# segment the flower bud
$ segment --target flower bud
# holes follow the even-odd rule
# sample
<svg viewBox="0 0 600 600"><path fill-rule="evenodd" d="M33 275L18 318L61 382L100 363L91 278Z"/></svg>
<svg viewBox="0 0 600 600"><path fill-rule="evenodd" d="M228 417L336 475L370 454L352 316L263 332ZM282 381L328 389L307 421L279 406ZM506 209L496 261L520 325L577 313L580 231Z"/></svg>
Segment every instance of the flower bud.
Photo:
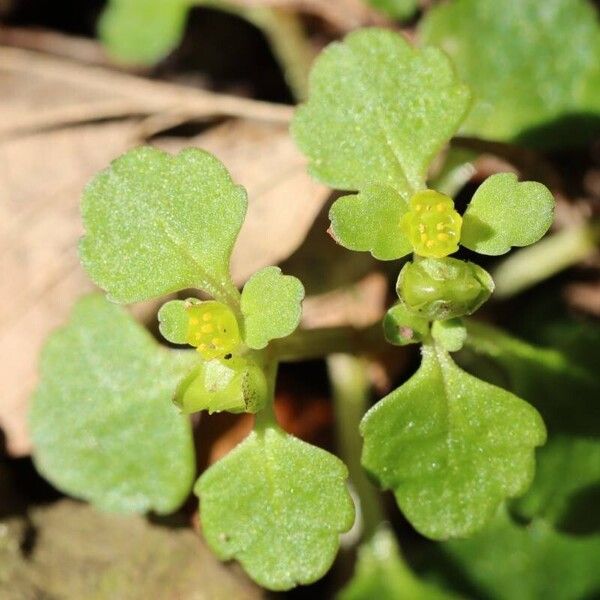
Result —
<svg viewBox="0 0 600 600"><path fill-rule="evenodd" d="M427 258L416 262L408 262L401 270L397 284L397 293L408 310L430 320L442 320L472 314L489 298L495 286L490 275L484 269L473 263L452 258Z"/></svg>

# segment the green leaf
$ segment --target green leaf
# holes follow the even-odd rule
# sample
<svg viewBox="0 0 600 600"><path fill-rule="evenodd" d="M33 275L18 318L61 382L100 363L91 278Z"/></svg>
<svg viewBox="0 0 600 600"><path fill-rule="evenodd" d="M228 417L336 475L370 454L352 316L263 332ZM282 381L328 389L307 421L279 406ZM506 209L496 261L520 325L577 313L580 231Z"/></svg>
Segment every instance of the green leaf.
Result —
<svg viewBox="0 0 600 600"><path fill-rule="evenodd" d="M99 34L110 55L122 62L145 65L151 65L164 57L179 44L183 35L188 11L194 0L111 0L103 13L99 22Z"/></svg>
<svg viewBox="0 0 600 600"><path fill-rule="evenodd" d="M407 19L414 15L418 8L418 0L365 0L375 8L385 13L391 17L401 20Z"/></svg>
<svg viewBox="0 0 600 600"><path fill-rule="evenodd" d="M469 93L466 87L460 84L447 57L437 48L414 49L397 33L379 29L364 29L349 34L344 41L331 44L319 56L311 72L308 102L299 108L292 124L292 132L300 148L309 157L311 173L318 179L338 189L362 190L372 183L391 187L400 193L409 194L423 187L428 166L459 126L468 108Z"/></svg>
<svg viewBox="0 0 600 600"><path fill-rule="evenodd" d="M535 243L544 235L552 224L554 211L554 196L543 184L531 181L519 182L514 173L498 173L487 178L475 193L464 215L461 239L461 244L472 250L485 255L500 255L509 251L513 246L522 247Z"/></svg>
<svg viewBox="0 0 600 600"><path fill-rule="evenodd" d="M170 400L177 384L191 365L189 353L178 353L160 347L149 334L126 313L96 294L82 299L76 306L68 325L51 336L43 351L41 361L41 381L32 401L30 424L36 467L51 483L67 494L90 501L104 509L114 511L167 513L176 509L185 499L191 488L195 471L194 449L188 419L178 414Z"/></svg>
<svg viewBox="0 0 600 600"><path fill-rule="evenodd" d="M600 591L600 571L597 566L600 553L600 539L598 535L580 538L567 536L556 532L544 521L535 521L525 526L519 526L511 521L505 511L501 510L487 528L469 539L446 542L443 547L458 568L464 572L477 587L482 596L502 600L578 600L595 597Z"/></svg>
<svg viewBox="0 0 600 600"><path fill-rule="evenodd" d="M432 325L431 331L433 339L443 347L447 352L456 352L462 348L467 338L467 331L461 319L456 318L443 321L435 321Z"/></svg>
<svg viewBox="0 0 600 600"><path fill-rule="evenodd" d="M189 315L186 308L194 304L198 304L202 301L196 298L189 298L185 300L175 300L165 303L160 309L158 313L159 329L164 338L169 341L176 344L188 344Z"/></svg>
<svg viewBox="0 0 600 600"><path fill-rule="evenodd" d="M392 532L387 529L380 529L368 543L361 546L358 553L357 564L352 580L342 590L337 600L448 600L458 597L453 594L443 592L433 585L419 580L410 570L404 562L401 557Z"/></svg>
<svg viewBox="0 0 600 600"><path fill-rule="evenodd" d="M458 0L438 4L431 9L421 23L420 32L423 43L438 45L451 56L460 76L474 92L474 103L461 131L465 134L492 140L507 141L520 139L537 145L562 146L567 142L593 139L599 130L600 96L600 32L595 8L586 0Z"/></svg>
<svg viewBox="0 0 600 600"><path fill-rule="evenodd" d="M339 534L348 530L354 519L354 507L346 487L347 469L337 458L322 450L305 443L273 427L253 433L229 454L203 474L196 485L195 492L200 498L200 514L205 538L215 553L223 560L236 559L256 582L270 590L287 590L298 584L307 584L319 579L330 567L338 550Z"/></svg>
<svg viewBox="0 0 600 600"><path fill-rule="evenodd" d="M534 447L545 443L545 429L539 414L529 405L509 392L479 380L458 368L445 351L438 347L426 345L423 349L423 362L417 373L402 386L387 396L366 414L360 427L364 440L362 463L379 481L383 488L393 490L400 508L416 529L427 536L436 539L470 535L486 523L504 499L522 494L531 482L534 470Z"/></svg>
<svg viewBox="0 0 600 600"><path fill-rule="evenodd" d="M217 299L230 304L237 302L237 292L230 280L229 263L232 248L245 216L247 201L244 189L234 184L224 166L213 156L201 150L190 148L174 156L151 147L143 147L128 152L95 177L83 193L82 210L86 234L81 242L80 251L83 265L94 282L107 292L110 299L123 303L140 301L197 286Z"/></svg>
<svg viewBox="0 0 600 600"><path fill-rule="evenodd" d="M241 299L241 309L244 319L244 339L247 345L255 349L263 349L270 340L290 335L299 326L302 310L301 304L304 297L304 289L301 282L296 277L283 275L278 267L266 267L254 274L244 286Z"/></svg>
<svg viewBox="0 0 600 600"><path fill-rule="evenodd" d="M430 325L427 319L414 314L405 307L402 303L398 303L388 310L383 320L383 324L384 334L387 341L393 344L402 346L413 343L420 343L429 335Z"/></svg>
<svg viewBox="0 0 600 600"><path fill-rule="evenodd" d="M393 188L380 185L370 185L358 194L343 196L336 201L331 208L329 215L331 222L331 231L336 241L348 249L358 251L368 251L378 260L391 260L399 258L412 252L412 245L400 228L401 219L408 210L407 198L405 194L396 192Z"/></svg>
<svg viewBox="0 0 600 600"><path fill-rule="evenodd" d="M245 356L226 359L217 359L199 363L180 384L175 392L174 401L184 413L192 413L207 410L209 414L216 412L227 411L233 413L247 412L256 413L264 407L268 397L268 386L263 370L251 357Z"/></svg>

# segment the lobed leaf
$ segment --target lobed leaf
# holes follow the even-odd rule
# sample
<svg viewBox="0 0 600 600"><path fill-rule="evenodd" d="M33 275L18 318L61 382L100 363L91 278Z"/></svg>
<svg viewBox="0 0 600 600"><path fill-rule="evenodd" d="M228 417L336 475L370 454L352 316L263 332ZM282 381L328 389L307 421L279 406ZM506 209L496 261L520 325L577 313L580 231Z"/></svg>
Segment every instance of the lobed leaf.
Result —
<svg viewBox="0 0 600 600"><path fill-rule="evenodd" d="M428 537L439 539L470 535L482 527L491 517L504 498L521 495L532 481L534 469L534 448L545 442L545 428L537 411L519 398L504 390L479 380L458 368L443 349L433 346L424 346L422 366L410 380L386 397L366 414L360 427L364 440L362 463L379 481L383 488L393 490L400 508L416 529Z"/></svg>
<svg viewBox="0 0 600 600"><path fill-rule="evenodd" d="M299 326L302 310L301 304L304 297L304 289L302 284L296 277L283 275L278 267L266 267L254 274L246 284L243 289L241 300L241 309L244 319L244 338L247 345L255 349L263 349L270 340L290 335Z"/></svg>
<svg viewBox="0 0 600 600"><path fill-rule="evenodd" d="M81 261L92 280L106 291L110 299L123 303L140 301L192 287L200 288L217 299L231 304L237 302L238 294L230 279L229 262L232 249L245 216L247 201L244 189L234 184L225 168L216 158L204 151L190 148L174 156L147 146L126 153L93 179L84 192L82 210L86 233L80 244Z"/></svg>
<svg viewBox="0 0 600 600"><path fill-rule="evenodd" d="M150 65L162 59L179 44L184 32L187 14L194 0L110 0L99 21L99 35L108 52L116 59L128 63Z"/></svg>
<svg viewBox="0 0 600 600"><path fill-rule="evenodd" d="M596 597L600 589L600 571L597 566L600 553L600 535L581 537L572 537L555 532L545 521L535 520L524 527L512 522L505 510L501 510L487 528L468 539L447 541L442 547L458 567L476 587L481 597L488 597L500 600L537 600L541 598L548 600L574 600Z"/></svg>
<svg viewBox="0 0 600 600"><path fill-rule="evenodd" d="M412 252L412 245L400 228L400 223L408 209L407 196L390 187L379 185L368 185L359 194L343 196L336 201L331 208L329 215L331 222L331 232L338 243L351 250L360 251L368 251L378 260L393 260L404 256Z"/></svg>
<svg viewBox="0 0 600 600"><path fill-rule="evenodd" d="M543 146L553 146L592 139L598 133L600 120L600 64L597 58L600 51L600 30L595 9L587 0L458 0L438 4L428 11L420 26L421 39L426 44L435 44L447 52L454 62L460 76L473 91L474 103L461 130L463 134L499 141L520 140Z"/></svg>
<svg viewBox="0 0 600 600"><path fill-rule="evenodd" d="M191 305L200 303L200 300L193 298L189 298L185 300L173 300L166 303L161 307L158 313L159 329L164 338L170 342L177 344L188 344L189 317L187 309Z"/></svg>
<svg viewBox="0 0 600 600"><path fill-rule="evenodd" d="M368 543L364 544L359 548L356 569L350 582L345 586L337 597L338 600L450 600L458 597L453 594L444 592L432 584L419 580L410 570L401 557L392 532L387 529L379 529Z"/></svg>
<svg viewBox="0 0 600 600"><path fill-rule="evenodd" d="M397 33L379 29L364 29L349 34L343 41L329 45L317 59L311 73L308 102L299 108L292 123L292 133L300 147L310 160L310 170L315 177L337 189L361 190L373 183L390 187L402 194L409 194L423 187L428 166L459 126L468 108L469 92L458 80L447 57L436 48L415 49Z"/></svg>
<svg viewBox="0 0 600 600"><path fill-rule="evenodd" d="M544 235L552 224L555 204L553 195L543 184L531 181L519 182L514 173L500 173L488 177L476 191L464 214L461 240L461 244L474 251L487 255L500 255L506 253L514 246L521 247L535 243Z"/></svg>
<svg viewBox="0 0 600 600"><path fill-rule="evenodd" d="M322 450L305 443L275 428L253 432L229 454L205 472L196 483L195 492L200 498L200 514L205 538L215 553L223 560L236 559L256 582L270 590L287 590L298 584L307 584L319 579L329 568L337 552L340 534L351 527L354 517L354 507L346 487L347 469L337 458Z"/></svg>
<svg viewBox="0 0 600 600"><path fill-rule="evenodd" d="M176 353L160 347L149 334L126 313L96 294L79 301L67 326L50 337L42 353L40 382L33 398L30 419L35 464L44 477L65 493L87 500L104 509L113 511L170 513L183 502L191 488L195 471L194 451L189 421L179 414L170 401L176 385L193 364L188 353Z"/></svg>

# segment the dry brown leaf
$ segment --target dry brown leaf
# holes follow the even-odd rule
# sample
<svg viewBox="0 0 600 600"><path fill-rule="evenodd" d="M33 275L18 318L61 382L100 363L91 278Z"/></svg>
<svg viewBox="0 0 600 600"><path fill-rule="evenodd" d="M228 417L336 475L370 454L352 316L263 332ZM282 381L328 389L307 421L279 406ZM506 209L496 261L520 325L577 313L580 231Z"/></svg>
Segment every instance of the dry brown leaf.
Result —
<svg viewBox="0 0 600 600"><path fill-rule="evenodd" d="M174 113L190 119L204 119L217 116L240 116L269 121L288 122L292 115L293 107L210 92L165 82L149 80L99 67L79 64L68 60L25 50L0 46L0 105L3 109L0 124L0 136L13 135L18 132L54 127L103 119L136 115L152 115L160 113Z"/></svg>

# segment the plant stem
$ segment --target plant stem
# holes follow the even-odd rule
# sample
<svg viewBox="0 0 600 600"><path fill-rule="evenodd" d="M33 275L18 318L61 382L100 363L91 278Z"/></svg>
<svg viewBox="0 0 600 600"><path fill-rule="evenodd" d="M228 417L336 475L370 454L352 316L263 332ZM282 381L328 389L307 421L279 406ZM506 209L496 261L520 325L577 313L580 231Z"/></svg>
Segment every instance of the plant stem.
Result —
<svg viewBox="0 0 600 600"><path fill-rule="evenodd" d="M290 362L314 359L337 353L351 353L375 351L386 347L380 322L369 327L361 329L350 327L339 327L305 330L301 328L288 337L271 342L272 353L279 361Z"/></svg>
<svg viewBox="0 0 600 600"><path fill-rule="evenodd" d="M274 7L244 6L232 4L226 0L197 0L198 5L210 7L238 16L250 22L264 34L291 90L296 100L300 101L306 99L308 95L308 78L311 66L316 54L305 33L303 24L298 15L289 10Z"/></svg>
<svg viewBox="0 0 600 600"><path fill-rule="evenodd" d="M275 387L278 368L278 362L275 360L269 360L263 367L268 386L267 395L267 401L262 410L255 414L254 430L261 432L270 427L277 427L277 421L274 410Z"/></svg>
<svg viewBox="0 0 600 600"><path fill-rule="evenodd" d="M551 235L532 246L517 251L503 261L491 272L496 285L495 296L502 299L513 296L556 274L565 269L576 264L591 255L597 247L600 236L600 224L596 223L566 228L559 232Z"/></svg>
<svg viewBox="0 0 600 600"><path fill-rule="evenodd" d="M369 539L384 518L380 497L376 489L368 480L360 460L362 443L359 434L359 424L368 406L370 387L364 360L347 354L336 354L328 357L327 363L335 404L337 437L341 455L349 470L350 479L359 498L362 521L362 531L363 539Z"/></svg>

